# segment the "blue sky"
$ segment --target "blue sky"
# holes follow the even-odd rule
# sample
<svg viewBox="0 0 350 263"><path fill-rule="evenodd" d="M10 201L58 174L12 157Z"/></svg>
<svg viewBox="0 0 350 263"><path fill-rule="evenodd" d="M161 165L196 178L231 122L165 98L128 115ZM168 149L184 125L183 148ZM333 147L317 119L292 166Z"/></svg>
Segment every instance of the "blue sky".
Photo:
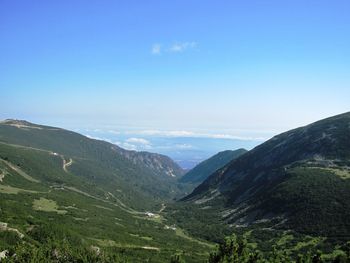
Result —
<svg viewBox="0 0 350 263"><path fill-rule="evenodd" d="M204 134L221 134L251 138L267 138L277 133L329 116L350 110L350 4L348 0L272 1L105 1L31 1L1 0L0 5L0 119L17 118L74 129L93 129L113 126L127 130L189 131Z"/></svg>

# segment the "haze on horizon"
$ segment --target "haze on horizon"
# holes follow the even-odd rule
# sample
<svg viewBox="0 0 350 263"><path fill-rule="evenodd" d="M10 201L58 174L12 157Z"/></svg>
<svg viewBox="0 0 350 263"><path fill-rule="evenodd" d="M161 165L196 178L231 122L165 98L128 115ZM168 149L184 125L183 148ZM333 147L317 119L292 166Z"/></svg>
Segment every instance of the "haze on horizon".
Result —
<svg viewBox="0 0 350 263"><path fill-rule="evenodd" d="M15 118L72 129L94 137L99 137L102 129L104 138L125 147L127 142L138 150L150 150L164 152L160 148L165 142L160 139L171 138L170 148L177 144L183 150L192 146L193 140L205 140L199 145L217 145L209 149L205 156L217 150L243 145L250 148L280 132L349 110L350 86L350 16L350 3L346 1L238 1L152 1L132 3L128 1L27 1L5 0L0 2L0 71L1 105L0 119ZM158 131L158 134L148 135L144 131ZM115 132L114 137L105 135L111 130ZM177 132L184 132L179 136L167 136Z"/></svg>

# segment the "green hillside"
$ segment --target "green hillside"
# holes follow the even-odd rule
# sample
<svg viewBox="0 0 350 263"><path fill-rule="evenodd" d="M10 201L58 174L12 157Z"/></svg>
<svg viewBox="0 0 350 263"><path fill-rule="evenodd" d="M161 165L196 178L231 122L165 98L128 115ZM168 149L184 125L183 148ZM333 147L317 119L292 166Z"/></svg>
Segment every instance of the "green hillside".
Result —
<svg viewBox="0 0 350 263"><path fill-rule="evenodd" d="M33 124L24 121L8 120L0 124L0 143L4 146L11 146L15 149L31 149L54 156L58 160L68 162L72 160L69 171L77 177L84 178L86 182L90 182L109 191L126 202L130 201L131 196L135 196L136 201L129 205L137 205L139 200L150 201L169 199L181 194L182 190L177 187L176 180L184 172L171 159L165 156L151 153L128 151L117 146L103 141L91 139L73 132L53 127L42 126ZM56 180L55 175L50 178L44 178L44 180ZM153 162L164 168L162 170L153 164ZM174 176L168 175L168 170L172 172ZM12 160L15 162L20 162L20 160ZM144 207L145 203L140 205ZM24 167L31 167L30 165Z"/></svg>
<svg viewBox="0 0 350 263"><path fill-rule="evenodd" d="M346 113L316 122L307 126L295 129L276 136L240 157L232 161L228 165L212 174L188 196L183 201L168 208L169 218L177 219L173 222L181 225L197 236L208 239L218 241L224 236L234 232L240 234L249 234L252 243L258 244L261 249L269 250L280 239L285 241L279 243L285 245L289 244L291 250L301 247L310 247L313 242L321 249L329 250L334 244L342 244L350 239L350 178L350 113ZM315 237L318 241L311 241Z"/></svg>
<svg viewBox="0 0 350 263"><path fill-rule="evenodd" d="M185 251L184 256L190 262L197 262L204 258L213 245L193 238L177 227L172 227L162 216L163 204L179 192L175 178L155 172L146 165L141 165L118 153L120 149L108 143L90 139L75 133L55 128L35 125L23 122L0 123L0 252L8 249L10 254L24 250L28 253L41 253L49 247L65 248L76 256L80 253L85 254L89 251L91 257L96 256L92 248L98 248L105 256L106 262L146 262L164 262L177 252ZM111 261L106 259L115 258Z"/></svg>
<svg viewBox="0 0 350 263"><path fill-rule="evenodd" d="M278 135L250 151L230 161L212 174L189 195L177 202L172 201L190 189L191 185L183 182L181 169L168 157L151 153L127 151L112 144L88 138L73 132L57 128L37 125L22 121L10 120L0 123L0 251L7 255L7 262L107 262L184 262L271 262L295 262L301 253L303 262L345 262L349 258L347 242L350 238L350 204L350 112L327 119ZM213 168L204 161L197 178ZM220 154L208 160L218 165L223 159ZM221 244L218 248L215 243Z"/></svg>
<svg viewBox="0 0 350 263"><path fill-rule="evenodd" d="M235 151L228 150L220 152L206 160L200 163L184 175L180 180L180 182L189 183L196 185L196 186L203 182L204 180L217 170L223 167L231 161L237 158L248 151L244 149L233 150Z"/></svg>

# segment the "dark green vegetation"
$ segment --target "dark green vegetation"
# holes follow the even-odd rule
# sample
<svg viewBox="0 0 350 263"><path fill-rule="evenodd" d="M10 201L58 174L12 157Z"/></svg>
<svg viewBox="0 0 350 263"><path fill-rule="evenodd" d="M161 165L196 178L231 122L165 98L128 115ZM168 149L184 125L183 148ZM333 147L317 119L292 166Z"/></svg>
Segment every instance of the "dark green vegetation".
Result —
<svg viewBox="0 0 350 263"><path fill-rule="evenodd" d="M8 121L0 125L0 251L8 250L8 260L18 262L38 262L48 260L59 262L203 262L209 258L209 262L349 262L350 209L350 112L311 124L279 135L235 159L213 173L189 195L178 202L172 202L190 189L189 185L179 182L183 172L168 158L154 154L130 152L108 143L90 139L75 133L56 128L34 125L26 122ZM216 252L214 243L221 243ZM224 236L231 236L223 242ZM18 257L11 257L15 252Z"/></svg>
<svg viewBox="0 0 350 263"><path fill-rule="evenodd" d="M108 143L90 139L72 132L51 127L40 126L21 121L8 121L0 125L0 251L9 250L9 256L16 252L19 262L27 262L32 257L34 262L40 262L41 258L51 256L53 261L58 256L66 263L73 257L77 258L85 257L84 261L76 262L91 262L96 253L96 248L100 250L100 261L113 262L117 261L140 262L146 261L155 262L163 262L168 260L173 253L182 253L188 262L197 262L205 258L212 245L193 238L178 228L172 229L162 215L163 202L170 200L182 191L173 176L159 170L152 162L159 163L169 171L168 167L173 167L173 175L176 171L175 165L166 157L141 152L141 157ZM146 214L147 210L154 213ZM20 257L26 260L21 261Z"/></svg>
<svg viewBox="0 0 350 263"><path fill-rule="evenodd" d="M201 183L217 170L223 167L231 161L237 158L248 151L244 149L239 149L234 151L229 150L220 152L206 160L200 163L183 176L179 182L190 183L196 186Z"/></svg>
<svg viewBox="0 0 350 263"><path fill-rule="evenodd" d="M285 250L279 250L274 246L268 254L264 254L260 251L250 247L246 239L237 239L236 235L231 236L226 238L220 245L216 251L210 254L208 263L278 263L282 262L289 263L295 262L300 263L310 263L333 262L333 263L350 262L350 243L348 243L342 247L342 250L337 250L335 255L323 255L321 251L311 252L300 254L295 257L291 256L289 251Z"/></svg>
<svg viewBox="0 0 350 263"><path fill-rule="evenodd" d="M9 120L0 124L0 139L1 147L8 149L12 148L19 152L22 151L25 155L29 150L38 155L38 159L48 155L54 160L62 165L62 161L66 162L69 172L75 175L74 179L79 178L86 182L100 187L102 186L122 201L131 202L127 205L137 206L141 200L147 201L156 199L160 200L172 198L183 193L176 183L176 177L180 177L183 173L180 167L169 158L162 155L143 152L139 153L125 150L115 145L102 141L91 139L73 132L57 128L37 125L22 121ZM40 176L43 181L48 181L56 183L64 183L64 180L59 180L57 173L50 176L51 171L49 174ZM22 161L17 155L12 162L20 165ZM39 163L28 163L25 167L32 169L34 164L38 167ZM50 167L42 167L42 171L50 171ZM144 208L146 203L141 203L140 207ZM133 200L128 200L134 197Z"/></svg>
<svg viewBox="0 0 350 263"><path fill-rule="evenodd" d="M187 199L199 205L208 206L216 204L218 200L224 205L227 213L224 217L230 224L243 226L253 224L259 221L278 221L285 226L290 225L293 229L312 234L328 234L320 222L324 222L329 227L330 219L334 225L334 229L328 230L335 235L350 235L350 224L344 219L349 217L350 207L348 202L350 195L349 179L350 175L350 114L348 113L311 124L308 126L293 130L277 136L248 152L211 176L192 193ZM302 221L305 229L296 220ZM235 209L234 213L226 209ZM309 227L316 223L315 228Z"/></svg>
<svg viewBox="0 0 350 263"><path fill-rule="evenodd" d="M209 240L218 241L224 236L233 232L239 235L248 235L247 240L264 251L270 250L273 244L283 245L281 249L290 249L295 255L299 249L313 248L319 249L331 254L335 246L339 246L350 240L350 113L345 113L278 135L238 158L213 174L180 203L167 208L168 218L195 235Z"/></svg>

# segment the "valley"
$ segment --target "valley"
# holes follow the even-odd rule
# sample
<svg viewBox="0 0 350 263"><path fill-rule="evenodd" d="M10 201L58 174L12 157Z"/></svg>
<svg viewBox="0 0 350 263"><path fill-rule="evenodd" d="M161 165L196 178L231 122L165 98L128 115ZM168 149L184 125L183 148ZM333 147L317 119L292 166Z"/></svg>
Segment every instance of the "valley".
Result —
<svg viewBox="0 0 350 263"><path fill-rule="evenodd" d="M202 251L212 246L210 243L198 240L187 235L179 228L172 229L167 227L167 223L161 214L165 207L160 204L157 195L156 199L151 195L141 197L142 191L136 195L132 194L133 186L124 187L120 183L115 183L116 188L105 183L104 178L84 177L88 174L103 174L102 168L106 173L113 173L108 166L102 166L91 172L80 171L76 177L75 166L88 161L86 157L64 154L56 148L39 148L31 140L23 146L4 140L4 133L0 133L2 140L0 149L2 178L0 190L2 195L1 202L1 222L24 232L24 238L13 237L16 243L24 241L31 243L39 242L33 236L35 231L50 231L40 238L50 238L57 239L55 231L61 232L62 235L68 235L82 243L85 247L94 246L118 250L145 251L141 252L135 252L135 261L139 253L146 257L156 258L154 262L160 262L180 250L197 251L192 257L189 253L187 257L200 258L204 256ZM128 175L132 174L132 169L141 169L132 162L126 170ZM23 129L23 125L19 124L10 128ZM147 171L143 166L142 175L147 176ZM143 206L144 210L138 210L144 202L148 205ZM168 178L160 178L160 182L164 183ZM133 256L125 256L129 260L133 260ZM125 188L129 193L123 193ZM127 178L123 183L128 184ZM119 172L120 166L115 168ZM8 232L1 232L2 236ZM108 151L112 145L108 145ZM159 211L153 213L147 211ZM46 130L42 127L40 131ZM30 129L28 124L26 129Z"/></svg>
<svg viewBox="0 0 350 263"><path fill-rule="evenodd" d="M205 262L226 236L237 235L239 240L245 239L247 251L259 251L270 256L272 246L294 259L301 253L314 253L322 249L324 261L346 256L344 244L349 240L350 193L349 132L350 114L346 113L277 136L250 151L224 152L208 159L186 174L168 157L146 152L127 151L107 142L91 139L63 129L32 124L24 121L8 120L0 123L0 223L0 250L19 254L14 262L21 262L20 257L40 257L39 252L44 254L55 249L69 257L76 258L83 254L87 257L85 262L167 262L180 259L186 262ZM53 261L59 258L58 254L50 256Z"/></svg>
<svg viewBox="0 0 350 263"><path fill-rule="evenodd" d="M350 0L239 1L165 0L140 1L32 0L0 0L0 263L350 263Z"/></svg>

